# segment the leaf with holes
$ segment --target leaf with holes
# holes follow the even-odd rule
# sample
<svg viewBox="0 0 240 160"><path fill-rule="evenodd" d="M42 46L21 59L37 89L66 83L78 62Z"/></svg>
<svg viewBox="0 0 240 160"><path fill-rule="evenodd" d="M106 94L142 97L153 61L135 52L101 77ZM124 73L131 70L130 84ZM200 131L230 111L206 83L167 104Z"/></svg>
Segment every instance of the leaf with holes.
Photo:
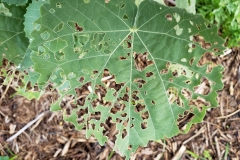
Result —
<svg viewBox="0 0 240 160"><path fill-rule="evenodd" d="M45 4L49 3L48 0L37 0L39 1L34 0L27 8L27 11L25 15L24 14L25 19L24 24L24 30L26 34L26 35L29 39L31 42L31 38L32 39L30 34L34 29L34 28L38 26L34 26L34 21L38 19L40 15L40 8L42 4Z"/></svg>
<svg viewBox="0 0 240 160"><path fill-rule="evenodd" d="M195 123L201 121L208 107L217 107L217 91L223 87L221 80L222 67L202 63L202 55L207 54L221 54L223 41L217 34L217 28L209 25L201 16L187 13L184 9L170 8L151 0L146 0L136 5L133 1L125 0L113 0L109 1L99 0L67 0L50 0L50 4L45 4L40 8L41 16L35 23L36 28L30 35L34 38L29 47L34 51L31 58L34 62L34 70L40 74L37 84L46 85L51 82L53 88L58 90L60 94L58 101L53 104L51 110L57 110L62 109L62 100L66 104L63 108L65 120L73 123L77 129L86 129L87 137L94 135L102 145L107 141L107 125L115 125L117 131L116 134L115 149L127 157L140 146L145 146L149 140L156 140L167 137L171 137L181 132L182 120L189 114L193 115L188 124ZM67 103L64 97L71 95L75 97ZM189 129L189 125L185 127Z"/></svg>
<svg viewBox="0 0 240 160"><path fill-rule="evenodd" d="M28 46L29 45L28 40L25 36L25 32L23 30L24 26L23 25L24 20L24 16L26 8L12 5L10 6L5 3L0 3L1 8L0 9L0 60L2 61L3 57L14 63L18 65L23 62L23 58L27 50Z"/></svg>

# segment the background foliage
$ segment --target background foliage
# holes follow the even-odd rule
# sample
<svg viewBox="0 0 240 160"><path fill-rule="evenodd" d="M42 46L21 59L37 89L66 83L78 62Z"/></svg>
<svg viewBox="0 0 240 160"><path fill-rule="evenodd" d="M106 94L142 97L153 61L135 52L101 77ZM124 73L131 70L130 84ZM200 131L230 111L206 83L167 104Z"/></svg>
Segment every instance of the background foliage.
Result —
<svg viewBox="0 0 240 160"><path fill-rule="evenodd" d="M227 38L228 39L228 43L227 43L229 47L240 46L239 41L240 43L240 1L238 0L197 0L196 7L196 11L201 14L208 20L212 23L217 25L223 38Z"/></svg>

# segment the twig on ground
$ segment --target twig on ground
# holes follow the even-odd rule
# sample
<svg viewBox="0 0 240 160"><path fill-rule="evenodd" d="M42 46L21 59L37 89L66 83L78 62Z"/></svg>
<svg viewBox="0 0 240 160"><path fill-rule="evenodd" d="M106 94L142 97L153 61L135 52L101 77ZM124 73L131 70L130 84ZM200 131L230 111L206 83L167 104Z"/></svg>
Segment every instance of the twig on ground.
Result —
<svg viewBox="0 0 240 160"><path fill-rule="evenodd" d="M160 144L164 147L163 148L164 152L166 148L170 153L171 150L168 145L166 145L165 139L163 143L160 139L159 141L156 142Z"/></svg>
<svg viewBox="0 0 240 160"><path fill-rule="evenodd" d="M217 136L214 137L214 138L216 146L217 153L218 157L218 159L221 159L221 156L220 149Z"/></svg>
<svg viewBox="0 0 240 160"><path fill-rule="evenodd" d="M58 150L54 153L53 157L56 158L62 150L63 149L58 148Z"/></svg>
<svg viewBox="0 0 240 160"><path fill-rule="evenodd" d="M186 146L184 145L182 145L176 154L172 159L173 160L179 160L182 156L183 154L186 150Z"/></svg>
<svg viewBox="0 0 240 160"><path fill-rule="evenodd" d="M14 135L7 139L7 142L11 141L15 139L17 137L28 128L37 121L45 115L48 111L44 112L39 115L33 120L31 121L16 133Z"/></svg>
<svg viewBox="0 0 240 160"><path fill-rule="evenodd" d="M39 119L35 124L30 130L33 131L40 123L43 119L45 117L43 117L39 118Z"/></svg>
<svg viewBox="0 0 240 160"><path fill-rule="evenodd" d="M65 144L63 149L62 150L61 156L67 155L66 154L68 151L71 143L71 139L69 139L66 144Z"/></svg>
<svg viewBox="0 0 240 160"><path fill-rule="evenodd" d="M208 128L206 127L206 129L204 133L205 134L205 143L207 148L209 146ZM207 125L206 125L207 126ZM202 153L202 152L201 153Z"/></svg>
<svg viewBox="0 0 240 160"><path fill-rule="evenodd" d="M1 149L4 153L4 154L8 156L8 153L6 152L5 151L3 148L2 144L0 142L0 151Z"/></svg>
<svg viewBox="0 0 240 160"><path fill-rule="evenodd" d="M221 116L225 115L223 113L223 102L224 100L223 99L224 95L223 97L224 92L222 90L222 95L220 99L220 110Z"/></svg>
<svg viewBox="0 0 240 160"><path fill-rule="evenodd" d="M0 101L1 103L6 94L10 86L11 85L14 78L11 78L9 81L9 82L5 90L0 98Z"/></svg>
<svg viewBox="0 0 240 160"><path fill-rule="evenodd" d="M163 156L164 151L163 153L159 153L154 159L154 160L158 160L162 158Z"/></svg>
<svg viewBox="0 0 240 160"><path fill-rule="evenodd" d="M12 148L15 148L15 153L19 153L19 148L18 144L16 140L13 141L13 145L14 147Z"/></svg>
<svg viewBox="0 0 240 160"><path fill-rule="evenodd" d="M218 127L217 129L218 131L222 137L226 142L230 142L233 141L226 136L224 134Z"/></svg>
<svg viewBox="0 0 240 160"><path fill-rule="evenodd" d="M224 50L223 53L225 54L220 55L221 58L224 57L233 52L233 50L228 48Z"/></svg>
<svg viewBox="0 0 240 160"><path fill-rule="evenodd" d="M228 121L235 121L240 120L240 118L230 118L232 119L228 119Z"/></svg>
<svg viewBox="0 0 240 160"><path fill-rule="evenodd" d="M207 134L210 144L211 148L212 148L214 153L216 153L216 151L214 147L212 138L210 134L211 132L210 126L210 122L207 122Z"/></svg>
<svg viewBox="0 0 240 160"><path fill-rule="evenodd" d="M76 138L78 139L74 138L74 140L76 140L78 142L82 142L86 143L84 142L92 143L96 143L97 141L95 138L91 137L89 139L83 138Z"/></svg>
<svg viewBox="0 0 240 160"><path fill-rule="evenodd" d="M216 119L221 119L230 117L238 113L239 111L240 113L240 109L238 109L238 110L228 115L219 117L216 117Z"/></svg>
<svg viewBox="0 0 240 160"><path fill-rule="evenodd" d="M204 132L205 128L205 126L203 126L196 134L183 142L182 144L186 144L187 143L196 137Z"/></svg>
<svg viewBox="0 0 240 160"><path fill-rule="evenodd" d="M0 111L0 113L3 117L7 116L5 114Z"/></svg>

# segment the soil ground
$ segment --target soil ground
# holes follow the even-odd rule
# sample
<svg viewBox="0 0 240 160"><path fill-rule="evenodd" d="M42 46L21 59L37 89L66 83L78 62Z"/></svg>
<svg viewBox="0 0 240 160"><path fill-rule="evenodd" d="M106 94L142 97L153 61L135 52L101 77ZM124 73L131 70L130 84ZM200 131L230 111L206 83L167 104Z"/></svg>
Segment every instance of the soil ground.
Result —
<svg viewBox="0 0 240 160"><path fill-rule="evenodd" d="M63 121L61 112L50 112L49 107L53 98L57 96L57 93L48 91L38 100L27 100L26 98L16 95L12 97L12 95L15 91L13 83L6 85L1 84L4 79L0 79L0 93L1 97L0 102L0 156L10 155L12 151L19 160L61 160L108 160L106 159L119 160L124 159L117 152L113 152L114 138L110 137L110 139L104 146L100 146L94 138L86 139L84 131L76 131L72 125ZM218 99L219 107L207 111L207 114L202 123L193 125L190 131L186 134L181 134L172 138L158 141L150 141L146 147L140 147L134 155L132 155L132 159L143 160L166 160L171 159L175 160L179 159L184 160L191 159L236 160L240 160L240 64L240 49L233 49L231 53L225 56L216 58L206 57L215 63L223 65L225 69L223 79L224 85L224 89L220 91ZM42 113L45 115L29 127L16 138L10 142L6 142L7 139L17 132L31 121ZM108 124L108 133L114 133L114 126Z"/></svg>

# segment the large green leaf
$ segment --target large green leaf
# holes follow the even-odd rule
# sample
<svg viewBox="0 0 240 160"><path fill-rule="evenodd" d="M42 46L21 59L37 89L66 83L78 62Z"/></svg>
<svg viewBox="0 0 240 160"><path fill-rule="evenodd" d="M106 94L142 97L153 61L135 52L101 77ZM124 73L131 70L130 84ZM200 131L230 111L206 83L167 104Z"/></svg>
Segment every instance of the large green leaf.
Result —
<svg viewBox="0 0 240 160"><path fill-rule="evenodd" d="M72 122L77 129L86 128L87 137L94 135L102 145L106 140L104 124L110 119L116 126L118 132L116 136L115 149L129 158L130 154L136 150L138 146L145 146L149 140L156 140L167 137L171 137L179 133L178 118L186 112L194 114L191 124L200 121L207 108L191 105L191 101L203 98L212 107L217 107L217 90L222 89L221 74L222 68L218 66L212 68L211 73L207 72L208 65L201 66L198 63L204 53L222 50L223 41L217 34L217 28L209 25L201 16L189 14L184 9L170 8L151 0L143 1L139 6L129 0L113 0L109 1L99 0L50 0L50 4L44 4L41 8L41 16L35 23L36 29L30 34L34 38L29 47L36 52L31 55L34 62L34 70L41 75L37 82L41 85L46 85L49 80L61 95L57 102L52 105L52 110L59 110L61 101L66 95L74 95L77 106L69 115L65 115L65 120ZM206 96L196 91L203 78L209 82L210 91ZM86 88L90 91L85 95L84 105L79 105L79 97L84 97L78 90ZM116 83L114 87L104 82L109 78ZM77 123L80 118L82 123ZM186 92L191 93L187 97Z"/></svg>
<svg viewBox="0 0 240 160"><path fill-rule="evenodd" d="M4 10L2 14L0 9L0 59L1 61L3 57L14 63L18 65L21 63L24 56L27 50L27 48L29 44L28 40L25 36L25 32L23 30L24 26L23 25L24 20L24 16L26 8L20 6L16 7L15 5L8 6L8 5L4 3L0 3L3 7L3 4L5 9ZM8 11L8 12L5 11L9 10Z"/></svg>

